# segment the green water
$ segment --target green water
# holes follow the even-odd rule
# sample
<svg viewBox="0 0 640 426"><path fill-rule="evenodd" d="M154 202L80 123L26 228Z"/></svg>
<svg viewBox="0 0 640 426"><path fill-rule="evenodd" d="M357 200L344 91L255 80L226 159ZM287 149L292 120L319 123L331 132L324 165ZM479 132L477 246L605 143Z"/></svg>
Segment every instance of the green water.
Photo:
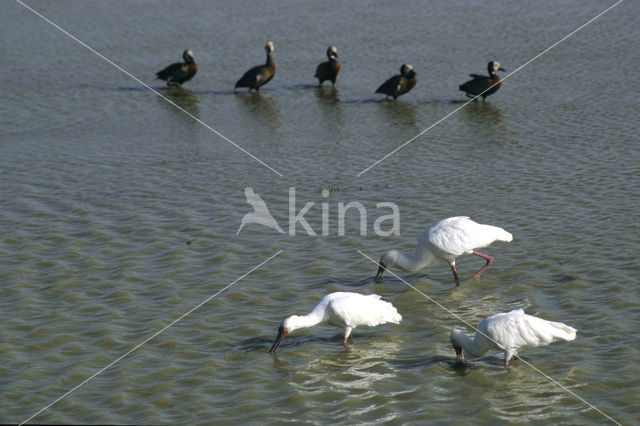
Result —
<svg viewBox="0 0 640 426"><path fill-rule="evenodd" d="M638 423L640 298L638 290L638 94L637 46L640 8L628 0L512 76L485 102L466 106L361 176L357 174L464 103L457 86L495 59L511 72L614 3L600 2L374 2L131 2L29 1L29 5L281 173L282 178L143 87L17 3L0 3L2 98L0 105L0 308L0 423L22 422L274 254L280 254L36 416L35 423L428 423L607 423L605 416L521 362L505 371L498 351L459 366L447 336L453 327L466 328L457 318L390 275L374 283L376 266L356 251L376 259L392 247L410 254L422 229L441 218L462 214L509 230L515 239L485 249L496 261L478 280L468 279L483 263L473 255L456 261L463 283L455 289L448 265L439 262L418 274L400 274L406 281L473 325L492 313L516 309L578 328L578 339L523 351L525 359L619 423ZM288 335L275 356L267 353L283 317L308 312L321 297L333 291L376 293L394 304L403 317L401 324L354 330L355 346L347 350L341 345L341 330L323 325ZM299 225L295 237L253 224L235 236L243 216L251 210L244 197L245 185L259 193L280 225L288 232L289 188L296 187L296 210L315 202L305 217L318 235L311 238ZM234 82L250 67L263 62L265 41L275 41L276 77L257 94L232 93ZM187 47L193 50L200 72L181 89L166 90L153 74L176 60ZM415 89L392 103L372 92L404 63L412 64L419 78ZM342 69L335 88L316 89L313 75L329 44L337 45ZM395 202L400 210L400 236L378 237L373 229L380 202ZM357 219L351 215L343 237L337 232L338 203L360 202L368 209L367 236L359 233ZM322 203L329 205L329 235L322 236ZM321 190L335 189L324 199Z"/></svg>

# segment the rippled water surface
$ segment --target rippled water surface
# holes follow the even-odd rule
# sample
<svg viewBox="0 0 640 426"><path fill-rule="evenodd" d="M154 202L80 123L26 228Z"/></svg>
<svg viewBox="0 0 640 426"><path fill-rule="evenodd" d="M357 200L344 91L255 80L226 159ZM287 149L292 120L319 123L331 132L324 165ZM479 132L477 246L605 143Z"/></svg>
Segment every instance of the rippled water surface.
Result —
<svg viewBox="0 0 640 426"><path fill-rule="evenodd" d="M216 422L403 423L601 423L609 421L595 407L623 424L639 422L640 378L638 263L639 248L638 53L640 7L628 0L508 78L489 100L468 105L456 87L494 58L511 72L613 4L606 2L348 2L88 2L84 1L27 1L30 6L282 174L282 178L14 1L0 2L2 97L0 104L0 423L31 421L43 423L204 423ZM455 289L448 265L439 262L418 274L399 274L442 308L389 274L380 282L373 281L377 266L356 251L376 259L392 247L410 254L422 229L442 217L463 215L508 229L515 240L485 248L496 260L479 280L468 279L483 263L474 256L462 256L456 264L464 282ZM453 327L469 329L452 312L474 325L490 314L520 307L540 317L567 323L579 329L577 340L524 351L525 359L561 384L562 388L521 362L505 371L498 351L458 365L447 335ZM376 292L395 305L404 318L400 324L354 330L356 345L344 350L340 330L325 325L290 333L274 356L266 353L284 316L307 313L322 296L333 291ZM289 187L296 187L296 213L308 202L315 202L305 217L318 236L310 237L299 224L294 237L251 223L235 236L243 216L251 210L243 194L247 185L260 194L281 226L288 231ZM246 68L264 62L264 41L275 41L276 77L257 94L231 90ZM167 89L153 77L155 72L178 59L185 48L193 49L200 72L180 89ZM414 65L419 84L396 102L384 102L374 89L406 62ZM313 75L329 44L336 44L343 69L335 88L316 89ZM400 210L400 236L375 236L373 221L390 210L375 208L381 202L395 202ZM338 202L360 201L367 209L367 235L360 235L355 210L350 211L344 236L338 235ZM356 174L459 107L455 113L364 174ZM328 235L322 235L323 201L330 219ZM237 279L279 251L278 255L236 283Z"/></svg>

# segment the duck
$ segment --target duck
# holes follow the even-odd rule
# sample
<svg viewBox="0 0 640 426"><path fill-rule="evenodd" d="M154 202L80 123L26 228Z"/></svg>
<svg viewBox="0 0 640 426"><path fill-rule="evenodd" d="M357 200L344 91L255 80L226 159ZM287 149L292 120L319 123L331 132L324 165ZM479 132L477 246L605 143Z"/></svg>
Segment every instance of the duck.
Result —
<svg viewBox="0 0 640 426"><path fill-rule="evenodd" d="M259 92L259 88L269 82L274 77L276 69L275 63L271 54L274 50L274 43L271 41L267 41L265 48L267 56L266 57L266 64L256 66L248 70L237 82L234 88L244 87L248 87L250 92L253 89Z"/></svg>
<svg viewBox="0 0 640 426"><path fill-rule="evenodd" d="M496 73L497 71L501 71L505 72L498 61L490 61L487 66L489 77L477 74L470 74L472 79L459 86L459 90L465 92L466 96L471 98L475 98L482 95L482 100L494 93L501 87L501 79Z"/></svg>
<svg viewBox="0 0 640 426"><path fill-rule="evenodd" d="M317 67L314 77L319 79L319 86L322 86L323 82L327 80L331 81L334 87L337 76L340 72L341 68L341 64L337 61L338 55L336 46L330 45L326 52L328 61L320 63Z"/></svg>
<svg viewBox="0 0 640 426"><path fill-rule="evenodd" d="M481 356L491 349L498 349L504 351L505 356L504 363L505 368L509 367L510 360L514 357L518 359L518 351L522 348L529 346L537 346L546 345L558 340L573 341L576 337L577 330L563 323L545 320L538 317L526 314L523 309L518 309L503 313L497 313L486 318L481 321L473 338L469 337L462 331L454 328L450 334L450 340L455 350L458 362L463 362L463 351L473 357Z"/></svg>
<svg viewBox="0 0 640 426"><path fill-rule="evenodd" d="M171 87L180 86L185 82L194 77L198 70L198 67L194 60L193 52L188 49L183 52L183 57L184 63L173 63L162 70L156 73L156 78L166 81L167 86Z"/></svg>
<svg viewBox="0 0 640 426"><path fill-rule="evenodd" d="M413 256L409 257L396 250L391 250L383 254L379 262L379 267L375 280L379 280L384 271L392 267L396 267L411 272L416 272L425 268L437 259L443 260L449 264L453 274L456 286L460 285L454 259L463 254L473 254L482 258L487 262L474 275L475 279L494 262L494 258L476 250L485 247L496 241L510 242L513 238L512 234L499 227L485 224L478 223L465 216L457 216L443 219L424 230L419 239Z"/></svg>
<svg viewBox="0 0 640 426"><path fill-rule="evenodd" d="M378 88L375 93L380 93L385 94L387 99L391 96L395 101L399 95L400 96L408 92L416 85L417 81L416 73L415 72L410 64L403 64L400 69L400 75L396 75L390 78L381 85Z"/></svg>

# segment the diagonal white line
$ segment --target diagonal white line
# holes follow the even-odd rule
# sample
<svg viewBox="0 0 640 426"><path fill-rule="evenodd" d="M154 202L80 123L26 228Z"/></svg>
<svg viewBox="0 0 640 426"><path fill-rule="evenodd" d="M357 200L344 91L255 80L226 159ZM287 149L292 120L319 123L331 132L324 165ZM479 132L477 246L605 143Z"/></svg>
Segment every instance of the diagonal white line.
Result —
<svg viewBox="0 0 640 426"><path fill-rule="evenodd" d="M244 153L249 156L281 177L284 175L267 164L210 126L151 87L100 53L65 30L20 0L14 0L18 3L78 43L134 80L165 101L202 125Z"/></svg>
<svg viewBox="0 0 640 426"><path fill-rule="evenodd" d="M497 83L495 83L484 91L463 104L434 123L424 130L402 144L360 172L355 176L359 177L366 172L416 139L463 108L470 103L474 101L484 93L494 87ZM529 64L543 55L581 30L624 1L625 0L618 0L617 2L585 23L550 46L505 76L501 81L502 82Z"/></svg>
<svg viewBox="0 0 640 426"><path fill-rule="evenodd" d="M420 294L427 299L435 304L460 321L496 344L499 348L504 349L500 344L458 315L445 307L437 301L415 287L385 267L385 271L389 273ZM552 382L570 394L601 414L615 424L619 425L621 424L581 397L530 363L522 358L518 359ZM362 255L362 256L379 266L379 263L366 254L359 250L356 251Z"/></svg>
<svg viewBox="0 0 640 426"><path fill-rule="evenodd" d="M26 423L64 398L95 377L133 352L184 318L233 285L280 254L283 250L280 250L239 277L185 313L152 335L136 345L131 349L104 367L97 371L80 383L20 423L21 425Z"/></svg>

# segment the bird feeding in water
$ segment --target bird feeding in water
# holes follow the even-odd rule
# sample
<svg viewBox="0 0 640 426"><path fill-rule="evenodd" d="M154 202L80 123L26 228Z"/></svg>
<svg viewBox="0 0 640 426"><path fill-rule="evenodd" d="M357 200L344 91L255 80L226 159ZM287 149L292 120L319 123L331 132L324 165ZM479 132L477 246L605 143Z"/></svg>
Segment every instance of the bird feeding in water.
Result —
<svg viewBox="0 0 640 426"><path fill-rule="evenodd" d="M396 250L388 251L381 257L377 274L374 279L378 280L386 269L397 267L409 272L416 272L430 265L434 260L439 259L446 261L450 266L457 286L459 286L459 279L455 265L455 259L462 254L474 254L486 260L486 264L474 274L475 279L493 263L493 258L476 250L489 245L495 241L511 242L513 237L510 233L499 227L477 223L467 217L459 216L444 219L431 226L424 231L419 239L414 255L410 258Z"/></svg>
<svg viewBox="0 0 640 426"><path fill-rule="evenodd" d="M157 78L166 81L167 86L171 87L180 85L189 80L197 73L198 69L197 65L194 60L193 53L190 49L183 52L183 57L184 63L173 63L162 70L156 73Z"/></svg>
<svg viewBox="0 0 640 426"><path fill-rule="evenodd" d="M450 334L450 340L456 352L457 360L463 362L463 351L474 358L484 355L489 349L498 349L504 351L505 357L504 366L508 368L510 359L514 357L518 359L517 355L519 350L525 347L546 345L557 340L571 341L575 339L577 330L560 322L549 321L524 313L523 309L519 309L506 313L500 313L490 316L479 323L477 330L473 339L460 330L454 328Z"/></svg>
<svg viewBox="0 0 640 426"><path fill-rule="evenodd" d="M271 54L274 50L274 45L272 41L268 41L265 46L266 54L266 61L265 65L258 65L248 70L236 83L234 89L240 87L248 87L250 92L253 88L258 92L260 87L269 82L275 74L276 66Z"/></svg>
<svg viewBox="0 0 640 426"><path fill-rule="evenodd" d="M496 61L490 61L487 66L489 77L477 74L470 74L472 79L459 86L459 90L464 91L467 97L474 98L481 95L484 103L485 98L494 93L501 87L501 78L495 73L498 71L506 71L500 65L500 63Z"/></svg>
<svg viewBox="0 0 640 426"><path fill-rule="evenodd" d="M323 297L310 313L301 316L295 315L287 317L280 325L277 337L268 353L274 353L282 341L288 334L297 329L310 327L325 322L340 327L344 327L344 335L343 344L347 347L347 341L350 337L353 344L352 330L360 325L373 326L388 323L398 324L403 318L391 303L381 300L381 296L375 294L365 295L349 292L334 292Z"/></svg>
<svg viewBox="0 0 640 426"><path fill-rule="evenodd" d="M336 46L333 45L328 48L326 53L328 61L320 63L317 67L314 77L318 79L320 87L325 80L330 80L334 86L336 79L341 69L341 64L337 61L338 55Z"/></svg>
<svg viewBox="0 0 640 426"><path fill-rule="evenodd" d="M416 85L417 81L416 73L413 71L413 67L409 64L403 64L400 69L400 75L396 75L386 80L383 84L379 86L375 93L381 93L386 95L386 100L390 95L394 101L400 96L408 92Z"/></svg>

